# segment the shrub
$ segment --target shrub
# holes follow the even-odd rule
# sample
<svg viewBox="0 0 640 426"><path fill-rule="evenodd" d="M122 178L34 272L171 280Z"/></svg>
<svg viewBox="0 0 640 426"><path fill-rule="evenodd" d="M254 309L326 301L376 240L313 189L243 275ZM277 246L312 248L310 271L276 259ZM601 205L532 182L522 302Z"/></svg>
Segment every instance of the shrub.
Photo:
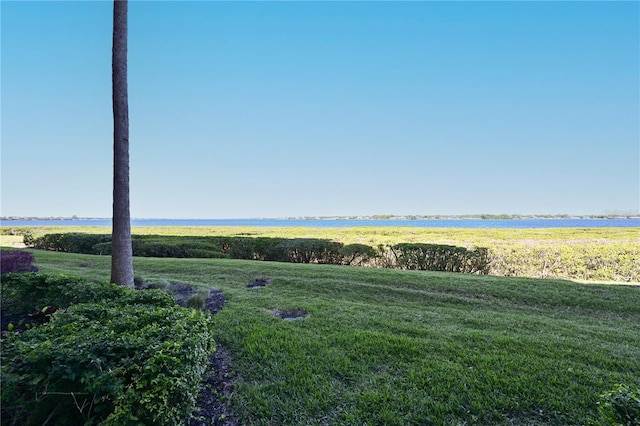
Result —
<svg viewBox="0 0 640 426"><path fill-rule="evenodd" d="M34 241L34 237L31 231L26 230L22 233L23 237L23 243L27 246L32 246Z"/></svg>
<svg viewBox="0 0 640 426"><path fill-rule="evenodd" d="M207 366L209 354L214 350L210 317L202 312L188 311L178 307L165 308L138 306L119 306L99 304L78 304L56 315L48 324L26 331L17 338L9 338L3 348L3 376L2 399L3 419L16 424L43 424L47 419L55 424L94 424L102 421L111 425L150 424L174 425L183 423L190 415L195 406L199 380Z"/></svg>
<svg viewBox="0 0 640 426"><path fill-rule="evenodd" d="M346 245L340 249L340 254L342 258L342 264L347 265L364 265L368 263L377 256L377 252L373 247L361 244L350 244Z"/></svg>
<svg viewBox="0 0 640 426"><path fill-rule="evenodd" d="M187 248L186 253L186 258L206 258L210 259L219 258L229 258L229 256L225 254L215 250L202 249L196 248Z"/></svg>
<svg viewBox="0 0 640 426"><path fill-rule="evenodd" d="M39 269L32 264L34 260L33 254L29 252L17 250L2 250L0 254L0 273L33 272L37 271Z"/></svg>
<svg viewBox="0 0 640 426"><path fill-rule="evenodd" d="M111 240L111 235L95 234L73 233L60 233L56 234L47 234L38 238L32 239L30 246L37 249L66 252L71 253L94 254L94 246Z"/></svg>
<svg viewBox="0 0 640 426"><path fill-rule="evenodd" d="M77 284L77 299L86 300L97 295L99 303L77 303L54 314L50 322L3 340L1 358L2 387L1 394L3 424L21 425L50 424L83 424L128 425L132 424L175 425L185 423L195 406L199 381L207 366L210 353L215 349L212 333L212 317L206 313L178 307L171 296L161 291L136 291L110 284L98 285L75 279ZM40 274L8 274L9 288L23 290L29 288L35 291L35 299L41 299L52 293L54 288L59 290L73 287L71 277L47 277ZM99 299L108 294L112 297L106 300ZM3 298L6 283L3 276ZM100 289L91 292L89 286ZM14 302L19 299L14 291ZM113 294L111 288L120 289Z"/></svg>
<svg viewBox="0 0 640 426"><path fill-rule="evenodd" d="M12 273L3 275L0 285L1 304L4 312L8 314L18 314L30 312L35 308L40 308L51 305L63 308L75 303L99 302L113 300L123 297L125 291L124 287L108 283L93 283L71 276L58 276L35 273Z"/></svg>
<svg viewBox="0 0 640 426"><path fill-rule="evenodd" d="M467 249L467 248L448 245L425 244L409 243L405 243L389 246L396 262L396 267L403 269L438 271L488 274L489 259L488 250L484 248Z"/></svg>
<svg viewBox="0 0 640 426"><path fill-rule="evenodd" d="M300 238L298 239L290 239L282 241L275 247L272 253L275 257L274 259L267 259L296 263L323 263L336 264L341 262L340 250L344 246L340 243L322 239Z"/></svg>
<svg viewBox="0 0 640 426"><path fill-rule="evenodd" d="M640 388L633 390L627 386L618 384L614 389L602 395L598 407L599 412L601 416L603 425L614 426L640 426Z"/></svg>

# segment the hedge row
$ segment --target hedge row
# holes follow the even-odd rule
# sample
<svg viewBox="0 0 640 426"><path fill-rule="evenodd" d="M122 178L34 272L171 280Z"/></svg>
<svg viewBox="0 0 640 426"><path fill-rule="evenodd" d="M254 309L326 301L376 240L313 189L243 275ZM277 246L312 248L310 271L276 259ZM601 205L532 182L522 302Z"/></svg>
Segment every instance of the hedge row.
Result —
<svg viewBox="0 0 640 426"><path fill-rule="evenodd" d="M400 244L388 247L380 246L376 248L361 244L353 244L345 245L339 242L322 239L302 238L291 239L263 237L259 238L237 237L197 237L134 235L132 239L133 255L143 257L202 258L223 257L239 259L275 261L297 263L316 263L346 265L381 266L391 268L474 273L488 273L487 249L470 249L447 245L419 244ZM69 233L67 234L48 234L36 239L29 241L30 246L37 249L90 254L111 254L110 235Z"/></svg>
<svg viewBox="0 0 640 426"><path fill-rule="evenodd" d="M468 249L461 247L446 245L422 244L410 244L406 243L390 246L390 250L396 261L396 266L402 269L425 270L451 272L474 273L487 274L489 269L489 251L485 248Z"/></svg>
<svg viewBox="0 0 640 426"><path fill-rule="evenodd" d="M594 244L537 244L497 245L487 248L480 247L471 249L449 245L425 244L399 244L373 247L361 244L344 244L330 240L298 238L294 239L259 237L202 237L133 235L133 250L135 256L165 257L194 257L207 258L218 257L303 263L318 263L367 266L387 268L441 271L525 277L623 281L631 282L640 281L640 246L622 243ZM111 254L110 235L81 234L48 234L40 238L25 240L31 247L50 250L95 254Z"/></svg>
<svg viewBox="0 0 640 426"><path fill-rule="evenodd" d="M32 273L2 275L2 307L15 314L54 304L60 308L46 324L35 326L19 334L10 334L2 341L1 368L2 425L78 424L131 425L177 425L189 418L195 407L200 380L208 364L209 355L215 350L211 316L203 312L179 307L169 295L159 290L134 291L111 284L96 284L74 277L57 277Z"/></svg>
<svg viewBox="0 0 640 426"><path fill-rule="evenodd" d="M226 258L288 262L295 263L321 263L351 265L363 265L376 255L375 249L369 246L358 244L345 245L340 243L322 239L299 238L295 239L276 238L220 237L197 237L134 235L132 239L133 255L143 257L200 258ZM47 234L41 237L24 241L32 248L63 252L111 255L111 235L68 233L66 234Z"/></svg>

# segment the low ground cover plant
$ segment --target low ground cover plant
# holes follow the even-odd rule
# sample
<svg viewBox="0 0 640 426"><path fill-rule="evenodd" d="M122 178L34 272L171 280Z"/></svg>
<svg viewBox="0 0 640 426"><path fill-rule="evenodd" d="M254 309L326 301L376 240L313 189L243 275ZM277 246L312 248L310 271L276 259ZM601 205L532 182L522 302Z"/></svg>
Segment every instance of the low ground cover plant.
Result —
<svg viewBox="0 0 640 426"><path fill-rule="evenodd" d="M616 426L623 425L640 426L640 387L633 389L627 385L617 384L615 388L603 394L598 407L602 417L602 424L608 426Z"/></svg>
<svg viewBox="0 0 640 426"><path fill-rule="evenodd" d="M215 349L211 316L203 312L179 307L170 295L159 290L136 291L110 284L99 284L75 277L29 273L25 274L3 274L1 284L3 309L14 315L44 305L56 305L59 309L46 324L35 326L21 333L7 333L2 342L2 392L2 425L81 424L129 425L134 424L159 425L182 425L194 408L201 378L208 364L209 356Z"/></svg>

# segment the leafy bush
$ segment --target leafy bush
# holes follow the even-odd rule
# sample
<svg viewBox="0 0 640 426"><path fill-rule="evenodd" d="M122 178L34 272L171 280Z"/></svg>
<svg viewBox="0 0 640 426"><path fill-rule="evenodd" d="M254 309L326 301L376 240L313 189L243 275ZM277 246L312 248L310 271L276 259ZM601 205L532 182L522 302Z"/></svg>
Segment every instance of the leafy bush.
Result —
<svg viewBox="0 0 640 426"><path fill-rule="evenodd" d="M93 283L70 276L59 276L34 273L12 273L3 275L1 284L1 303L3 311L8 314L18 314L31 312L35 308L40 308L51 305L64 308L76 303L82 303L107 301L123 297L125 293L124 287L108 283Z"/></svg>
<svg viewBox="0 0 640 426"><path fill-rule="evenodd" d="M134 256L147 257L195 258L221 258L228 257L221 249L219 245L216 241L204 241L200 238L196 239L180 237L160 236L132 236L132 247ZM111 255L111 241L97 244L92 249L92 254Z"/></svg>
<svg viewBox="0 0 640 426"><path fill-rule="evenodd" d="M207 366L210 353L214 351L211 316L203 312L180 308L170 296L160 291L136 291L112 285L90 284L76 278L78 299L85 300L97 295L99 303L77 303L57 312L47 324L30 329L19 335L12 335L2 341L2 422L9 425L61 424L150 425L175 425L185 423L195 406L199 381ZM25 274L34 282L30 285L23 280L16 280L18 274L9 274L10 283L2 282L4 296L6 283L11 290L35 289L37 300L52 294L52 288L65 289L72 287L73 278L44 277L38 274ZM99 291L87 292L89 286L97 286ZM112 293L107 289L108 285L120 290ZM14 300L18 299L14 290Z"/></svg>
<svg viewBox="0 0 640 426"><path fill-rule="evenodd" d="M296 263L318 263L337 264L341 262L340 249L344 246L340 243L321 239L302 238L285 240L278 244L271 255L275 255L274 260Z"/></svg>
<svg viewBox="0 0 640 426"><path fill-rule="evenodd" d="M404 243L391 246L390 248L396 260L396 267L403 269L438 271L487 274L489 261L488 254L488 250L484 248L469 249L462 247L447 245Z"/></svg>
<svg viewBox="0 0 640 426"><path fill-rule="evenodd" d="M2 250L0 254L0 273L33 272L37 271L39 269L32 264L34 260L33 254L29 252L17 250Z"/></svg>
<svg viewBox="0 0 640 426"><path fill-rule="evenodd" d="M640 426L640 388L633 390L627 386L618 384L615 389L608 392L601 396L601 400L598 407L604 425L613 426Z"/></svg>
<svg viewBox="0 0 640 426"><path fill-rule="evenodd" d="M365 265L372 261L377 255L377 251L373 247L362 244L350 244L346 245L340 249L340 254L342 258L342 264L347 265Z"/></svg>
<svg viewBox="0 0 640 426"><path fill-rule="evenodd" d="M56 234L47 234L41 237L30 240L29 246L38 249L73 253L94 254L93 246L110 241L111 235L97 234L71 233L58 233ZM24 244L27 244L26 239Z"/></svg>

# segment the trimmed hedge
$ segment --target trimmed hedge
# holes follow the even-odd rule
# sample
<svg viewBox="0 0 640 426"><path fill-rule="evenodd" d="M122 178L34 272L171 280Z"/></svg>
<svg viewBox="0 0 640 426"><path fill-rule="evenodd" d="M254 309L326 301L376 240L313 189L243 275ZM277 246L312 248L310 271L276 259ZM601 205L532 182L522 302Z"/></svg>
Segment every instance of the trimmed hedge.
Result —
<svg viewBox="0 0 640 426"><path fill-rule="evenodd" d="M396 260L395 264L397 268L403 269L471 273L487 274L489 270L489 254L486 248L467 249L462 247L447 245L423 244L414 244L404 243L389 247Z"/></svg>
<svg viewBox="0 0 640 426"><path fill-rule="evenodd" d="M358 244L345 246L341 243L328 240L307 238L291 239L280 238L216 237L197 237L134 235L132 239L133 255L143 257L196 258L227 258L289 262L298 263L361 264L373 257L376 252L373 248ZM32 240L30 246L37 249L90 254L111 255L111 235L70 233L68 234L48 234Z"/></svg>
<svg viewBox="0 0 640 426"><path fill-rule="evenodd" d="M25 243L31 247L44 250L77 253L94 254L93 247L98 244L111 241L111 236L102 234L66 233L56 233L54 234L47 234L41 237L30 239L28 243L25 239Z"/></svg>
<svg viewBox="0 0 640 426"><path fill-rule="evenodd" d="M48 276L40 274L5 274L2 281L3 308L9 302L15 312L20 307L34 308L30 301L44 305L57 305L64 308L55 313L49 322L18 334L11 334L2 341L1 367L2 383L2 423L9 425L62 424L147 425L179 425L189 419L196 403L200 380L207 367L210 354L215 350L211 316L203 312L179 307L170 295L158 290L136 291L110 284L94 284L78 278ZM33 299L24 300L26 295L33 295Z"/></svg>
<svg viewBox="0 0 640 426"><path fill-rule="evenodd" d="M132 239L134 256L193 258L227 258L304 263L317 263L470 273L503 276L519 276L539 278L555 278L614 281L640 281L640 246L620 243L600 244L561 244L555 243L495 245L489 248L482 247L470 248L448 245L416 243L373 247L362 244L345 245L341 243L324 239L304 238L291 239L262 237L257 238L225 236L196 237L178 236L134 235ZM31 247L59 251L72 251L89 254L111 254L110 235L76 234L49 234L31 241Z"/></svg>

